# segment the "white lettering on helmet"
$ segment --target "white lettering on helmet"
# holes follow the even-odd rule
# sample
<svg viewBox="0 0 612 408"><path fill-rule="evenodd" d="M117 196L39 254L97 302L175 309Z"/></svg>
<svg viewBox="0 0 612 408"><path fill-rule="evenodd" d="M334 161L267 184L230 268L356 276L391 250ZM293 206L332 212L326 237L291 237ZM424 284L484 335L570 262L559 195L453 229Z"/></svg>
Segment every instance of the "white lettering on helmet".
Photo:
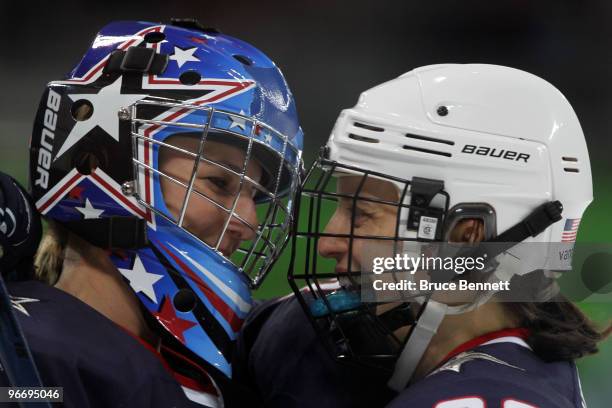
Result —
<svg viewBox="0 0 612 408"><path fill-rule="evenodd" d="M50 88L47 101L47 108L44 113L43 122L44 126L41 133L40 144L40 148L38 152L38 163L37 170L38 176L34 183L36 185L46 189L48 187L49 175L49 171L52 161L52 153L54 138L54 133L57 122L57 113L59 109L61 98L59 94Z"/></svg>

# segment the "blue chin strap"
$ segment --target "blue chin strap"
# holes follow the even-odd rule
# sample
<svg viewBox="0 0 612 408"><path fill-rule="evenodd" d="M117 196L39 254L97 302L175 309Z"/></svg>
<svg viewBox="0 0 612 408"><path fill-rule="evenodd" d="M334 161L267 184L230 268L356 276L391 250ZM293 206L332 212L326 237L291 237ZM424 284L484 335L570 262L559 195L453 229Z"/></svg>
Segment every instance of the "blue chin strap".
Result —
<svg viewBox="0 0 612 408"><path fill-rule="evenodd" d="M361 296L357 293L341 289L326 296L327 302L321 298L315 300L309 305L310 311L315 318L325 317L330 314L330 307L332 313L336 314L354 310L360 307L361 303Z"/></svg>

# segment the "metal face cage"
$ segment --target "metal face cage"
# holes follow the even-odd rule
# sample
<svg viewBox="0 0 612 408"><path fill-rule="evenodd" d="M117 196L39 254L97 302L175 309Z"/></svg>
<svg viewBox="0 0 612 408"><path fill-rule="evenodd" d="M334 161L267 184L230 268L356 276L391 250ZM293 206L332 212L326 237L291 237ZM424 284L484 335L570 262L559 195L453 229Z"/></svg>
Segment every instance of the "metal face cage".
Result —
<svg viewBox="0 0 612 408"><path fill-rule="evenodd" d="M201 244L225 258L246 275L252 288L258 287L286 244L292 219L291 194L297 187L302 153L291 143L289 138L266 124L244 114L162 98L148 97L130 106L124 117L130 121L133 147L134 194L140 204L159 217L184 231ZM189 174L177 174L161 170L160 156L169 155L190 161ZM240 213L241 198L255 206L256 222ZM241 151L237 157L229 158L227 150L214 153L217 145L232 146L231 152ZM248 170L255 165L260 166L262 175L259 179L254 179ZM241 239L232 238L232 228L243 230ZM172 140L179 136L188 141L179 146ZM212 172L221 182L212 185ZM176 205L178 194L183 196L181 203Z"/></svg>
<svg viewBox="0 0 612 408"><path fill-rule="evenodd" d="M360 294L363 272L356 255L367 246L382 245L392 254L400 254L407 243L441 241L444 234L442 230L448 210L449 195L439 184L432 194L421 194L435 181L415 178L408 180L336 162L320 157L309 170L297 194L295 226L292 232L291 259L288 274L289 283L319 336L334 358L391 372L394 363L410 333L398 332L397 328L410 326L421 312L412 305L414 298L389 303L363 302ZM384 233L379 230L371 233L360 227L360 218L368 206L377 206L395 216ZM439 229L430 240L419 237L418 217L437 217ZM367 183L385 183L397 193L393 199L377 197L365 191ZM322 256L321 240L331 240L344 249L342 254ZM338 186L340 177L351 177L350 188L345 192ZM425 294L419 303L423 306L429 299L430 294Z"/></svg>

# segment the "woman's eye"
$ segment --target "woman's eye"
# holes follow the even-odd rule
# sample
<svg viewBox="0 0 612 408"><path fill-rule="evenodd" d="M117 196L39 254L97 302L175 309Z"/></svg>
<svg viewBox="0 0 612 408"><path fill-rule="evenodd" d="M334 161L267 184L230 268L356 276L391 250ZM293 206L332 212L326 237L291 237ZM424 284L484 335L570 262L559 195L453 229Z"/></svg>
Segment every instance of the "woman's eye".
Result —
<svg viewBox="0 0 612 408"><path fill-rule="evenodd" d="M353 212L355 217L355 218L366 217L370 215L370 213L362 208L358 205L354 207L353 206L351 202L347 202L349 203L342 203L340 208L347 213L349 217L351 217Z"/></svg>
<svg viewBox="0 0 612 408"><path fill-rule="evenodd" d="M369 217L370 215L369 213L362 210L357 210L357 216L360 217Z"/></svg>
<svg viewBox="0 0 612 408"><path fill-rule="evenodd" d="M355 209L355 218L362 221L367 219L371 217L371 213L362 209L358 207L356 208Z"/></svg>
<svg viewBox="0 0 612 408"><path fill-rule="evenodd" d="M227 183L225 180L218 178L209 178L209 181L219 188L225 188L227 187Z"/></svg>
<svg viewBox="0 0 612 408"><path fill-rule="evenodd" d="M209 177L205 178L205 180L212 185L217 192L228 194L232 193L231 188L230 182L227 180L223 178L215 177Z"/></svg>

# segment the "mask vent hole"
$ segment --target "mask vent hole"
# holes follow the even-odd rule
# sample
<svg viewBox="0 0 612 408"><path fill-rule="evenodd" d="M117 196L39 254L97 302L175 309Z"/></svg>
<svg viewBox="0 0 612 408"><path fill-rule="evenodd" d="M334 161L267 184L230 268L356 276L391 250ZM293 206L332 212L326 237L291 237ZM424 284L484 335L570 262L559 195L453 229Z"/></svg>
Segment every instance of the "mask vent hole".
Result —
<svg viewBox="0 0 612 408"><path fill-rule="evenodd" d="M383 128L365 124L357 122L354 122L353 124L354 126L372 131L379 132L384 132L385 129Z"/></svg>
<svg viewBox="0 0 612 408"><path fill-rule="evenodd" d="M578 159L574 157L562 157L562 160L568 162L578 162Z"/></svg>
<svg viewBox="0 0 612 408"><path fill-rule="evenodd" d="M71 107L71 114L73 118L77 121L85 121L89 119L92 115L94 110L93 106L90 101L81 99L74 102Z"/></svg>
<svg viewBox="0 0 612 408"><path fill-rule="evenodd" d="M579 173L579 169L575 168L564 168L564 171L567 172Z"/></svg>
<svg viewBox="0 0 612 408"><path fill-rule="evenodd" d="M455 143L456 142L452 141L425 136L419 135L409 134L404 135L408 138L419 140L432 142L445 144L450 145L454 145Z"/></svg>
<svg viewBox="0 0 612 408"><path fill-rule="evenodd" d="M193 311L196 307L197 303L196 297L192 290L188 289L182 289L176 293L173 299L173 303L176 310L184 313Z"/></svg>
<svg viewBox="0 0 612 408"><path fill-rule="evenodd" d="M151 33L147 33L144 37L145 42L150 43L157 43L163 41L166 37L165 33L159 32L149 32Z"/></svg>
<svg viewBox="0 0 612 408"><path fill-rule="evenodd" d="M74 166L80 174L84 175L88 175L92 173L96 168L100 166L100 161L97 156L93 153L89 152L83 152L76 155L75 156Z"/></svg>
<svg viewBox="0 0 612 408"><path fill-rule="evenodd" d="M377 139L354 134L348 134L349 138L359 141L369 143L377 143L381 142Z"/></svg>
<svg viewBox="0 0 612 408"><path fill-rule="evenodd" d="M404 144L403 149L408 150L416 151L424 153L432 154L437 155L448 157L452 157L451 153L439 151L428 149L417 147L405 145Z"/></svg>
<svg viewBox="0 0 612 408"><path fill-rule="evenodd" d="M238 55L233 55L234 59L235 59L244 65L249 66L253 65L253 61L247 57L242 55L240 55L236 54Z"/></svg>
<svg viewBox="0 0 612 408"><path fill-rule="evenodd" d="M181 74L179 78L180 82L185 85L194 85L201 81L201 76L198 72L194 71L186 71Z"/></svg>

